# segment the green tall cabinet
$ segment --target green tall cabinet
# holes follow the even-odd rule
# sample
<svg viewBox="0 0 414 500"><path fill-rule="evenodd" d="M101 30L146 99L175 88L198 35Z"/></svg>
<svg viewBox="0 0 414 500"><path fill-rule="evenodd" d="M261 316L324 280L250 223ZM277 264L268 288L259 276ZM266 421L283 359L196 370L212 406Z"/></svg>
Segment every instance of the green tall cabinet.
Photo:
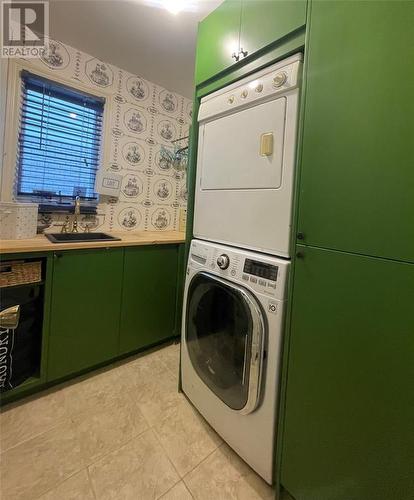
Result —
<svg viewBox="0 0 414 500"><path fill-rule="evenodd" d="M298 196L297 254L294 260L290 319L285 348L286 369L281 462L281 483L296 500L410 500L414 498L414 278L414 192L413 115L414 46L413 41L414 2L394 1L329 1L313 0L310 4L306 58L303 135Z"/></svg>
<svg viewBox="0 0 414 500"><path fill-rule="evenodd" d="M54 253L48 360L48 381L52 381L83 370L116 357L118 353L119 323L123 269L123 248L106 249L58 251Z"/></svg>
<svg viewBox="0 0 414 500"><path fill-rule="evenodd" d="M414 264L392 261L303 246L298 248L303 257L296 261L295 270L287 394L284 422L282 465L282 484L296 500L412 500L414 491L414 330Z"/></svg>
<svg viewBox="0 0 414 500"><path fill-rule="evenodd" d="M413 92L414 70L414 42L413 37L414 1L326 1L316 0L311 3L310 30L306 82L306 98L300 193L299 232L303 233L306 244L401 260L414 261L414 103Z"/></svg>

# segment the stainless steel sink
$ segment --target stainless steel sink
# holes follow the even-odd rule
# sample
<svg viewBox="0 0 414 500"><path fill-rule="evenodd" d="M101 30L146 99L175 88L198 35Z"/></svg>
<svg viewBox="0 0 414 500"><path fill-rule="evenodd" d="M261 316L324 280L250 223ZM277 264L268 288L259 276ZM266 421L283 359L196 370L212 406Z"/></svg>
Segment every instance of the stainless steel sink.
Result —
<svg viewBox="0 0 414 500"><path fill-rule="evenodd" d="M89 233L48 233L44 235L53 243L68 243L66 242L74 243L78 242L103 241L120 241L121 239L102 232L93 232Z"/></svg>

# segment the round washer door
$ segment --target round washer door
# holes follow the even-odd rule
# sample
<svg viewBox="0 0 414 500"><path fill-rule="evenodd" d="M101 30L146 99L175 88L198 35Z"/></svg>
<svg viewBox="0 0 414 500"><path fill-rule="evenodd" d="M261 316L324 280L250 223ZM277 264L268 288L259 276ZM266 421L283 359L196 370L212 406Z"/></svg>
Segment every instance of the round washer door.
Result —
<svg viewBox="0 0 414 500"><path fill-rule="evenodd" d="M210 389L230 408L245 414L251 412L256 408L259 398L261 372L265 331L265 325L261 309L258 302L248 290L236 284L204 272L198 272L190 283L187 296L186 321L186 343L191 362L197 374Z"/></svg>

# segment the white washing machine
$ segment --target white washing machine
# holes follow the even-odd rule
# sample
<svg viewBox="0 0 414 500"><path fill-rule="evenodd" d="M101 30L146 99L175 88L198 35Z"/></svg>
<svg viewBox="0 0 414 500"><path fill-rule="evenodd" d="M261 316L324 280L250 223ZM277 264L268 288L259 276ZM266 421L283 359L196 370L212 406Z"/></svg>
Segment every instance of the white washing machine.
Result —
<svg viewBox="0 0 414 500"><path fill-rule="evenodd" d="M198 115L199 135L194 216L194 237L219 242L280 256L289 257L290 230L291 226L299 89L301 74L301 54L297 54L218 91L202 99Z"/></svg>
<svg viewBox="0 0 414 500"><path fill-rule="evenodd" d="M276 441L276 418L279 387L281 343L289 262L281 259L208 242L193 240L190 249L185 286L182 328L181 361L182 389L189 399L221 437L260 475L271 485L274 477L273 470Z"/></svg>

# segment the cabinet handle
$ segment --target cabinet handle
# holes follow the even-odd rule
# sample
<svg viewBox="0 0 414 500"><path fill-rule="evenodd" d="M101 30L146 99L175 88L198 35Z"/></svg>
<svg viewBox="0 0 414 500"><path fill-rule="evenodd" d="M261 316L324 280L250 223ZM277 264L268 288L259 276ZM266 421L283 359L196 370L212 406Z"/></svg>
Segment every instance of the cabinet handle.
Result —
<svg viewBox="0 0 414 500"><path fill-rule="evenodd" d="M243 59L245 57L248 55L248 51L244 50L242 49L244 48L240 48L239 55L239 60L241 55Z"/></svg>
<svg viewBox="0 0 414 500"><path fill-rule="evenodd" d="M238 62L239 60L239 55L235 52L233 52L231 57L236 61L234 62Z"/></svg>

